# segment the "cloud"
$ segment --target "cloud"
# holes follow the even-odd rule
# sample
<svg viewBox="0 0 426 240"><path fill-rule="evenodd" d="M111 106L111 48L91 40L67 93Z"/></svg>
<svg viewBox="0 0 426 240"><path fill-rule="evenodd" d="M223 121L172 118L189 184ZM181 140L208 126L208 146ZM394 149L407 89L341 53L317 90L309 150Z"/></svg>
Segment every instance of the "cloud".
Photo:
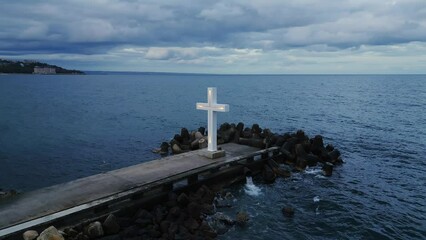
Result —
<svg viewBox="0 0 426 240"><path fill-rule="evenodd" d="M297 56L285 57L292 51L310 54L311 60L304 59L300 64L310 62L317 64L326 64L326 58L312 60L317 53L329 53L328 57L336 57L335 53L355 54L353 50L369 47L375 51L385 51L379 46L405 46L412 47L426 42L426 0L385 0L381 1L361 0L330 0L324 1L304 0L272 1L250 0L236 0L208 1L186 0L177 1L133 0L56 1L52 0L30 1L3 0L0 12L0 56L22 56L39 53L39 57L72 55L73 56L107 56L113 58L124 55L123 49L137 51L136 60L142 59L153 65L158 61L168 64L193 64L194 68L210 63L220 65L246 63L244 71L253 69L254 63L259 59L270 62L279 61L266 66L276 66L279 70L282 60L277 53L286 53L282 57L290 66L297 62ZM100 59L100 65L108 66L105 60Z"/></svg>

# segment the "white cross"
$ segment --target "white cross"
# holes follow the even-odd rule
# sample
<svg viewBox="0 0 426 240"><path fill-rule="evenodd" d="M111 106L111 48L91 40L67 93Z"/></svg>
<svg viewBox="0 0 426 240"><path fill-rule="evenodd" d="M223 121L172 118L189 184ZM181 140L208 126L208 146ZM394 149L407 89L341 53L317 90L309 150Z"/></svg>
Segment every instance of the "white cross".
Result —
<svg viewBox="0 0 426 240"><path fill-rule="evenodd" d="M208 151L217 151L217 112L228 112L229 110L229 105L227 104L217 104L217 99L216 88L212 87L208 87L208 102L206 103L196 103L196 108L199 110L207 110L208 112Z"/></svg>

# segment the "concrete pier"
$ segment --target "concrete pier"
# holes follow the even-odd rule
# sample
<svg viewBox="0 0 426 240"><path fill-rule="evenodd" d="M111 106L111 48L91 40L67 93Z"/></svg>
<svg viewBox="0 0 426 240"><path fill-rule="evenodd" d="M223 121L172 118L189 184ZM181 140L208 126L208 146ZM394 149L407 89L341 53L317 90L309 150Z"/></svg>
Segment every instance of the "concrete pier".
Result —
<svg viewBox="0 0 426 240"><path fill-rule="evenodd" d="M274 148L261 150L257 148L230 143L219 146L226 151L226 156L215 159L210 159L203 156L203 150L193 151L156 160L96 175L18 195L13 201L0 205L0 239L34 227L51 223L88 210L95 211L99 209L108 208L111 204L139 197L156 188L173 190L174 184L184 181L188 184L196 183L202 174L208 173L219 172L224 168L241 163L249 163L270 156L278 150Z"/></svg>

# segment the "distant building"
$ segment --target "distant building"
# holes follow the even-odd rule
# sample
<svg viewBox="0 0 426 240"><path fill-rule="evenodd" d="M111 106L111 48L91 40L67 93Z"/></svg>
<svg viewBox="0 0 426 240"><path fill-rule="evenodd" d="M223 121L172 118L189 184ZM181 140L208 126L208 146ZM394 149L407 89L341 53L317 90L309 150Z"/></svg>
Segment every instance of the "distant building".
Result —
<svg viewBox="0 0 426 240"><path fill-rule="evenodd" d="M34 72L32 73L37 74L56 74L56 69L51 67L43 67L35 66L34 68Z"/></svg>

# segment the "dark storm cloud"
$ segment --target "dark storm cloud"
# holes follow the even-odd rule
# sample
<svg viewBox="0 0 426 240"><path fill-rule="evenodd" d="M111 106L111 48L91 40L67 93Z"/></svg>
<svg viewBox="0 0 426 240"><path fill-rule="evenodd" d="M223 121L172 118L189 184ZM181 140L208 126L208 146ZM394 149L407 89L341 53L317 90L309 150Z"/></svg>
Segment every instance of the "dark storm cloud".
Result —
<svg viewBox="0 0 426 240"><path fill-rule="evenodd" d="M89 54L103 51L115 45L130 44L140 46L200 46L207 45L223 47L244 48L283 49L295 46L299 47L322 44L344 48L364 44L387 44L426 40L426 1L421 0L415 1L354 1L236 1L105 1L14 1L2 1L0 13L0 51L33 52L39 51Z"/></svg>
<svg viewBox="0 0 426 240"><path fill-rule="evenodd" d="M371 72L371 62L382 61L383 71L395 69L405 63L403 71L423 71L424 56L420 53L426 49L426 0L285 0L228 0L218 1L196 0L170 0L166 1L150 0L73 0L65 1L50 0L30 1L2 0L0 4L0 57L41 59L65 62L76 68L97 67L101 69L167 71L196 71L205 67L203 71L250 72L297 72L316 71L324 69L334 72L346 72L358 68L360 72ZM340 63L339 69L335 64Z"/></svg>

